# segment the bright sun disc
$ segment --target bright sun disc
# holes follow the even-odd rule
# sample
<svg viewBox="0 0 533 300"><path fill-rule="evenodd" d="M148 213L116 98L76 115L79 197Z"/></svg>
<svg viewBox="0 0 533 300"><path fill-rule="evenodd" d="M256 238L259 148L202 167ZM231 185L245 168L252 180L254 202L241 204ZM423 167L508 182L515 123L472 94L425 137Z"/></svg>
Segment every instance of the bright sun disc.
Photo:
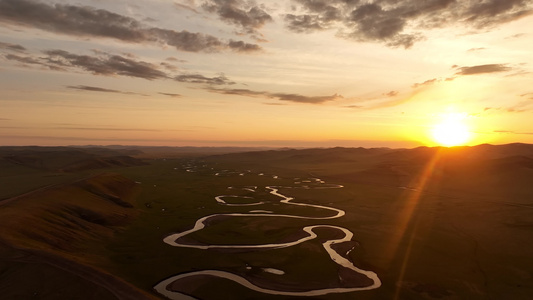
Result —
<svg viewBox="0 0 533 300"><path fill-rule="evenodd" d="M449 147L463 145L469 141L470 137L470 133L468 127L464 124L462 120L464 116L460 114L448 114L443 121L435 126L432 131L434 140L439 144L443 146Z"/></svg>

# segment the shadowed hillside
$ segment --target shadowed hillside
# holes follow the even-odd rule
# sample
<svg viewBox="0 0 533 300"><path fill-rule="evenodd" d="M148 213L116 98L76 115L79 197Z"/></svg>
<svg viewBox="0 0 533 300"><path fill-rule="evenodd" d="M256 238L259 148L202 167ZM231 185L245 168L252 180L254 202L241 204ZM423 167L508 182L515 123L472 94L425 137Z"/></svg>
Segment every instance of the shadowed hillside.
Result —
<svg viewBox="0 0 533 300"><path fill-rule="evenodd" d="M28 299L35 297L42 299L134 299L148 299L146 295L102 270L94 267L102 262L102 258L96 257L85 250L91 243L112 239L115 233L130 222L138 215L138 211L133 208L132 201L137 189L134 182L118 175L103 174L72 183L41 190L18 197L5 200L0 203L0 251L3 257L0 267L0 289L5 299Z"/></svg>
<svg viewBox="0 0 533 300"><path fill-rule="evenodd" d="M102 148L83 148L61 147L0 147L0 163L6 167L10 164L18 166L46 171L61 171L70 172L95 169L133 165L140 165L144 162L131 157L128 155L137 155L143 152L137 150L125 149L117 150Z"/></svg>
<svg viewBox="0 0 533 300"><path fill-rule="evenodd" d="M206 228L182 238L181 242L203 245L253 245L293 241L304 236L303 226L320 224L345 228L353 233L352 239L334 247L357 267L375 272L383 284L378 288L367 291L323 295L315 298L326 300L360 300L405 299L411 300L500 299L529 300L533 294L533 196L533 145L510 144L446 148L419 147L414 149L364 148L290 149L204 155L244 149L219 149L158 147L145 152L142 147L79 148L0 148L0 191L3 199L0 204L0 291L9 299L158 299L153 286L171 276L204 270L218 270L244 276L256 284L277 289L306 290L323 286L348 286L362 279L324 259L325 251L321 243L337 237L335 231L317 230L319 238L281 249L254 251L229 249L213 250L172 247L163 241L164 237L189 230L203 217L224 214L206 222ZM284 300L288 297L257 292L220 278L199 275L179 281L172 287L203 300L233 299ZM332 214L316 206L330 207L346 212L341 218L316 219ZM294 202L307 205L288 205L272 192L274 188ZM273 214L304 216L297 219L268 217ZM241 213L241 217L228 217L233 213Z"/></svg>

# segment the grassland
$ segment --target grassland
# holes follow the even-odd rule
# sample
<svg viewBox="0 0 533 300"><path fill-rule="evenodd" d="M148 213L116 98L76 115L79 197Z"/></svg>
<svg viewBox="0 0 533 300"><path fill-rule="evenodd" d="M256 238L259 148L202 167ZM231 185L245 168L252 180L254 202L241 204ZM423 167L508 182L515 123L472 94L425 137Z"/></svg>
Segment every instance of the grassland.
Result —
<svg viewBox="0 0 533 300"><path fill-rule="evenodd" d="M212 214L245 213L257 209L286 214L319 217L329 214L318 209L281 205L276 197L268 193L266 186L297 187L301 188L280 188L280 192L295 198L297 202L328 206L347 211L343 218L317 222L347 228L354 233L354 249L348 256L359 267L376 272L384 284L377 290L321 296L314 299L529 299L533 296L533 189L533 145L482 146L450 149L424 148L404 150L339 148L250 152L194 158L145 159L143 164L133 163L72 171L57 171L67 164L59 163L46 169L6 162L2 177L13 183L13 189L4 188L4 198L44 187L49 187L0 205L0 220L3 240L0 285L1 289L21 298L37 293L41 299L64 299L65 294L74 299L133 299L161 297L151 290L157 282L173 275L197 270L216 269L244 276L259 284L287 289L335 286L339 284L339 267L330 260L320 242L331 234L323 231L320 238L287 248L259 251L204 250L172 247L161 241L167 234L189 230L199 218ZM253 244L289 240L300 234L303 227L318 224L315 219L221 218L204 230L188 237L189 241L207 244ZM288 299L283 296L267 295L251 291L225 279L206 277L187 280L176 287L200 299L255 299ZM268 202L260 206L222 206L213 199L219 195L241 195ZM343 189L305 189L300 182L310 177L319 177L328 183L344 185ZM79 275L85 272L117 280L116 290L97 279L88 280ZM264 267L285 270L284 276L264 272ZM65 273L65 265L76 265L79 270ZM246 203L246 198L229 198L227 202ZM256 193L239 188L247 186L257 186ZM18 183L26 178L30 183Z"/></svg>

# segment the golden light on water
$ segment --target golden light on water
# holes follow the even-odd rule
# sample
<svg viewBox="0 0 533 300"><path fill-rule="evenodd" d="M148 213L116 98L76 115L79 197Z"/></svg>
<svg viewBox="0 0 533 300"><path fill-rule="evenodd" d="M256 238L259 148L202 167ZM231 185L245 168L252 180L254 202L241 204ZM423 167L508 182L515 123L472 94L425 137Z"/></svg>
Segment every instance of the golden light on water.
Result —
<svg viewBox="0 0 533 300"><path fill-rule="evenodd" d="M471 138L471 134L469 129L467 125L464 121L466 114L460 113L448 113L443 116L442 121L434 126L432 130L432 136L435 142L442 146L450 147L464 145L469 142Z"/></svg>

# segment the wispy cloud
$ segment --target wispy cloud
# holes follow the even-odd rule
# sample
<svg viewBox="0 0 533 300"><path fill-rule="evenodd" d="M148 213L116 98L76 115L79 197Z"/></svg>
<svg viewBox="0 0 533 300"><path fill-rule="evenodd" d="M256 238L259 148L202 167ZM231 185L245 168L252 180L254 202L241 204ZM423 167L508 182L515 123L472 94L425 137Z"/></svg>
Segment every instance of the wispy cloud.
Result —
<svg viewBox="0 0 533 300"><path fill-rule="evenodd" d="M343 96L336 94L329 96L306 96L298 94L282 93L276 93L264 91L255 91L247 89L230 89L208 88L207 90L210 92L229 95L235 95L253 97L263 97L277 99L282 101L286 101L298 103L316 104L320 104L331 101L337 100L343 98Z"/></svg>
<svg viewBox="0 0 533 300"><path fill-rule="evenodd" d="M22 52L26 51L26 48L22 46L21 45L8 43L0 42L0 49L15 52Z"/></svg>
<svg viewBox="0 0 533 300"><path fill-rule="evenodd" d="M152 129L136 128L114 128L108 127L110 128L100 127L55 127L51 129L55 129L65 130L86 131L113 131L144 132L159 132L163 130Z"/></svg>
<svg viewBox="0 0 533 300"><path fill-rule="evenodd" d="M533 100L533 92L531 93L527 93L519 95L522 97L526 97L531 100Z"/></svg>
<svg viewBox="0 0 533 300"><path fill-rule="evenodd" d="M390 91L388 92L383 94L383 96L390 97L394 97L398 95L399 93L399 91Z"/></svg>
<svg viewBox="0 0 533 300"><path fill-rule="evenodd" d="M183 10L187 10L193 12L197 14L199 14L198 10L197 10L191 5L180 3L174 2L175 7L178 9Z"/></svg>
<svg viewBox="0 0 533 300"><path fill-rule="evenodd" d="M159 70L157 66L147 62L134 60L123 56L106 54L99 56L78 55L62 50L48 50L48 51L43 52L49 56L45 58L48 64L60 67L74 67L83 69L97 75L106 75L108 76L117 75L142 78L150 80L157 79L166 78L167 74Z"/></svg>
<svg viewBox="0 0 533 300"><path fill-rule="evenodd" d="M533 135L533 132L523 132L507 130L495 130L492 132L496 133L505 134L509 134L526 135Z"/></svg>
<svg viewBox="0 0 533 300"><path fill-rule="evenodd" d="M32 65L45 65L45 63L44 63L37 58L34 58L30 56L23 56L12 54L8 54L4 56L7 60L15 61L21 63L25 65L29 64Z"/></svg>
<svg viewBox="0 0 533 300"><path fill-rule="evenodd" d="M485 64L487 65L482 65L463 67L458 67L458 72L454 74L457 75L474 75L490 73L507 72L512 70L513 69L505 64Z"/></svg>
<svg viewBox="0 0 533 300"><path fill-rule="evenodd" d="M495 73L507 72L515 70L513 67L511 67L506 64L484 64L486 65L466 66L462 67L454 64L451 68L456 70L452 77L449 77L445 79L437 78L429 79L423 82L418 83L414 83L411 87L414 89L416 89L424 87L428 87L443 81L452 81L461 76L477 75Z"/></svg>
<svg viewBox="0 0 533 300"><path fill-rule="evenodd" d="M414 89L421 87L424 87L432 85L437 82L438 82L438 80L437 78L433 78L425 81L421 83L416 83L411 86Z"/></svg>
<svg viewBox="0 0 533 300"><path fill-rule="evenodd" d="M181 94L173 93L166 93L160 92L157 94L168 96L174 98L179 98L183 96Z"/></svg>
<svg viewBox="0 0 533 300"><path fill-rule="evenodd" d="M478 47L476 48L472 48L467 50L467 52L478 52L484 50L486 50L486 48L482 47Z"/></svg>
<svg viewBox="0 0 533 300"><path fill-rule="evenodd" d="M223 74L220 75L215 77L207 77L203 75L197 74L181 74L183 75L178 75L174 77L174 80L179 81L177 82L195 83L213 85L230 85L235 84L235 82L231 81Z"/></svg>
<svg viewBox="0 0 533 300"><path fill-rule="evenodd" d="M65 86L69 89L71 89L83 91L97 92L112 93L117 93L121 94L134 95L147 96L149 95L139 93L124 91L117 90L91 86L79 85L77 86Z"/></svg>
<svg viewBox="0 0 533 300"><path fill-rule="evenodd" d="M63 50L56 49L43 51L44 56L41 54L8 54L4 56L5 59L17 62L25 66L35 65L58 71L82 70L96 75L109 76L123 76L140 78L148 80L163 79L170 79L184 83L214 85L231 85L236 83L228 78L223 74L214 77L210 77L200 74L181 74L175 75L171 73L167 73L169 68L164 62L158 64L137 60L133 56L125 54L121 55L113 54L101 51L93 50L94 55L84 55L76 54ZM69 86L69 88L97 92L110 92L130 94L134 93L96 87L79 85L81 86Z"/></svg>
<svg viewBox="0 0 533 300"><path fill-rule="evenodd" d="M93 7L57 4L53 5L33 0L0 0L0 23L18 26L30 27L62 34L98 38L110 38L131 43L147 43L167 45L181 51L196 52L219 52L227 49L242 52L250 52L260 50L259 46L242 42L242 47L237 47L234 42L231 46L229 41L224 41L214 36L201 33L195 33L184 30L180 31L147 26L136 19L102 9L97 9Z"/></svg>

